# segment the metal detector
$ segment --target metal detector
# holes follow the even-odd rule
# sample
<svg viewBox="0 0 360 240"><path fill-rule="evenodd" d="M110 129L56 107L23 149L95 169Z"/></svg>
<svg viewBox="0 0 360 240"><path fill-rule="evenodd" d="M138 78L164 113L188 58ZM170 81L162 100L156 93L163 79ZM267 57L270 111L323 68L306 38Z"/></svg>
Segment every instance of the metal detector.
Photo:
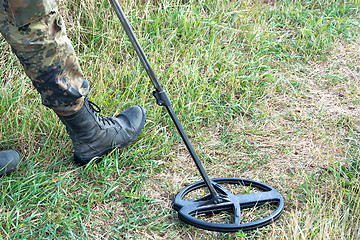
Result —
<svg viewBox="0 0 360 240"><path fill-rule="evenodd" d="M159 106L164 106L167 110L198 169L202 177L203 181L197 182L182 189L175 197L173 204L174 209L178 211L179 218L185 222L196 227L212 231L227 232L235 232L241 230L250 230L264 226L279 218L283 211L284 207L284 200L280 193L272 187L256 181L239 178L222 178L210 179L205 171L172 107L168 97L158 80L125 15L117 0L110 0L113 7L124 29L139 57L141 62L152 82L155 88L153 94ZM262 207L270 205L270 214L264 217L260 216L247 222L243 222L242 212L247 209L257 212L256 208ZM212 220L207 220L207 217L216 215L224 212L229 214L231 220L225 223L212 222ZM234 194L225 187L238 186L255 188L258 191L239 194ZM187 196L201 189L205 189L206 195L197 199L188 199Z"/></svg>

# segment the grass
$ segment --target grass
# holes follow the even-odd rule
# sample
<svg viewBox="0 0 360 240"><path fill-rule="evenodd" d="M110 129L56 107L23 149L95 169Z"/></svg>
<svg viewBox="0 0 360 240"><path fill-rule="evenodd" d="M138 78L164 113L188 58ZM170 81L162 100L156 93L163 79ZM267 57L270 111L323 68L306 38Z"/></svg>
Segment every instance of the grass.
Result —
<svg viewBox="0 0 360 240"><path fill-rule="evenodd" d="M66 20L68 33L78 54L84 73L91 83L90 98L101 107L104 115L116 115L131 105L140 104L147 109L148 117L145 128L138 141L125 149L113 151L98 164L92 163L85 167L76 167L72 162L72 146L65 129L50 110L41 105L40 99L6 42L0 38L0 149L18 148L27 161L15 172L0 179L0 238L5 239L289 239L360 239L359 165L360 147L360 106L359 1L304 0L224 1L219 0L183 1L153 0L120 2L162 84L166 89L176 112L204 165L210 177L241 177L261 181L279 190L286 200L285 212L275 223L254 231L231 233L210 232L192 227L180 221L171 206L174 195L185 186L201 179L199 174L164 108L157 106L151 94L153 87L108 1L71 1L59 1L60 11Z"/></svg>

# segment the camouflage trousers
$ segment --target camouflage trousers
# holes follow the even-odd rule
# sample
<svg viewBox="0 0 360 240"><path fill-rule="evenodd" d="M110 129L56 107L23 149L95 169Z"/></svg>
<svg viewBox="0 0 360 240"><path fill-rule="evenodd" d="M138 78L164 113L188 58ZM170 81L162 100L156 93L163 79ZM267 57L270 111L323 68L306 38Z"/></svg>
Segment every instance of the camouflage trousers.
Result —
<svg viewBox="0 0 360 240"><path fill-rule="evenodd" d="M0 32L9 44L23 66L27 76L31 79L34 86L41 95L43 105L51 108L60 115L71 115L81 108L83 104L84 98L88 93L89 89L89 83L84 77L71 43L66 34L65 26L62 18L58 12L55 0L0 0Z"/></svg>

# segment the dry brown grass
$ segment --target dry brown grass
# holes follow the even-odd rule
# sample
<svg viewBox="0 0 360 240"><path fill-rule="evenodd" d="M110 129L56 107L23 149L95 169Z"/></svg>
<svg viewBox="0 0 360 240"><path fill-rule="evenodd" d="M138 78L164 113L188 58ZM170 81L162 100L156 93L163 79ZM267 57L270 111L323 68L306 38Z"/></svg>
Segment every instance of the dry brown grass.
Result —
<svg viewBox="0 0 360 240"><path fill-rule="evenodd" d="M228 122L221 121L198 127L202 133L189 133L195 142L202 142L201 146L195 146L210 177L236 177L252 179L268 184L281 192L286 202L285 211L278 221L260 230L243 234L225 234L200 230L181 223L172 207L173 195L187 185L201 180L195 165L182 143L172 138L176 131L168 132L153 124L169 124L164 120L154 119L162 110L148 105L149 119L145 136L164 134L163 141L169 148L147 160L153 160L158 165L154 169L139 156L126 155L119 161L120 167L107 175L108 168L83 170L77 169L73 166L68 170L60 164L59 168L53 167L52 181L62 186L60 199L66 204L71 201L73 205L90 202L89 206L69 209L87 212L83 209L89 207L90 215L83 215L77 219L68 218L77 232L79 226L77 220L81 220L85 230L95 239L110 239L114 237L133 239L348 239L359 239L360 217L359 198L350 204L358 206L351 209L348 195L359 196L358 182L347 188L333 171L339 163L346 167L351 146L345 140L352 134L360 136L360 82L360 42L343 42L339 40L333 44L331 55L326 61L310 60L306 63L288 61L273 75L277 78L260 101L256 101L255 114L249 114L246 109ZM103 55L93 53L96 47L88 45L90 36L103 34L91 32L97 27L78 22L84 19L95 19L99 12L94 11L100 2L87 0L74 4L75 10L60 9L66 19L69 35L76 44L85 72L92 81L96 90L91 97L101 101L108 96L114 97L118 89L132 88L145 79L140 70L130 76L135 78L125 87L121 81L108 84L115 78L131 69L140 69L129 47L119 56L110 54L118 51L117 47L127 41L125 36L115 31L111 21L103 22L104 39L99 37L98 48L107 48ZM13 125L13 129L2 129L1 133L15 132L10 142L16 142L26 157L36 155L34 162L39 165L31 174L39 173L47 174L46 169L51 167L52 161L68 163L72 144L66 140L65 129L58 127L49 127L49 132L41 128L43 123ZM40 101L30 82L20 70L20 64L16 62L0 74L3 83L0 93L4 99L8 98L8 90L18 79L23 81L19 102L8 114L3 114L2 123L12 120L11 115L31 115L31 120L47 114L46 108L31 109L32 105L39 106ZM203 55L180 61L188 54L185 50L175 57L170 47L168 55L156 48L155 52L150 52L151 59L157 62L156 67L162 75L173 60L178 65L170 75L165 85L183 74L189 77L202 59L210 57L212 48ZM219 36L224 35L228 26L235 27L252 23L251 7L257 1L245 1L245 7L240 15L245 17L227 25L215 23L211 28L220 27ZM230 67L251 68L239 61L238 56L243 50L250 58L251 53L245 51L246 44L234 47L237 52L229 54ZM15 57L9 57L9 46L1 46L0 61L1 67ZM141 2L146 16L148 6L144 1L124 1L124 9L134 9ZM254 41L261 43L261 32L266 31L266 27L258 24L254 28ZM210 78L216 70L206 65L197 73ZM60 226L64 221L58 221L59 216L77 214L66 212L48 217ZM235 78L223 88L240 88L241 83ZM43 152L47 139L57 140L52 149ZM224 141L223 132L232 133L238 141ZM147 18L136 10L128 10L126 14L141 18ZM259 85L268 78L266 74L261 78L256 78L253 83ZM222 37L217 44L229 44L232 38ZM233 29L233 39L241 38L241 30ZM210 15L204 6L200 12L205 19ZM239 99L242 91L232 91L233 98ZM165 8L166 1L151 1ZM265 4L276 5L278 1L264 0ZM188 82L184 81L172 89L184 87ZM109 111L119 112L121 107L113 106ZM115 18L114 13L109 11L106 15L109 19ZM13 210L2 208L0 212L4 215ZM110 194L101 200L101 194L107 190ZM32 221L34 225L41 221L41 216ZM22 169L20 175L28 175L27 169ZM51 123L56 121L54 116L48 115ZM147 148L146 143L140 143L137 147ZM155 145L155 149L147 150L156 152L159 146ZM147 95L146 89L142 91L141 96ZM124 230L114 233L114 228ZM65 5L66 1L60 1L60 6ZM35 211L46 210L46 206Z"/></svg>

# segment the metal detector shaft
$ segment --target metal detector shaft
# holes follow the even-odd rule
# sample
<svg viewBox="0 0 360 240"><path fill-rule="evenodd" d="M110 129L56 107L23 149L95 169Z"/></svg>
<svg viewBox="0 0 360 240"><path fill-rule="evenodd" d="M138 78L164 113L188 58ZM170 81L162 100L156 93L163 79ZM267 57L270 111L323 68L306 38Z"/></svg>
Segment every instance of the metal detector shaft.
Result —
<svg viewBox="0 0 360 240"><path fill-rule="evenodd" d="M170 101L166 93L159 82L156 75L151 66L145 54L134 33L131 26L126 17L122 9L117 0L110 0L111 3L124 29L139 57L141 62L152 82L156 90L153 94L157 100L157 104L161 106L165 106L176 127L199 171L211 194L215 201L219 200L219 196L212 184L200 161L185 132L171 105Z"/></svg>

